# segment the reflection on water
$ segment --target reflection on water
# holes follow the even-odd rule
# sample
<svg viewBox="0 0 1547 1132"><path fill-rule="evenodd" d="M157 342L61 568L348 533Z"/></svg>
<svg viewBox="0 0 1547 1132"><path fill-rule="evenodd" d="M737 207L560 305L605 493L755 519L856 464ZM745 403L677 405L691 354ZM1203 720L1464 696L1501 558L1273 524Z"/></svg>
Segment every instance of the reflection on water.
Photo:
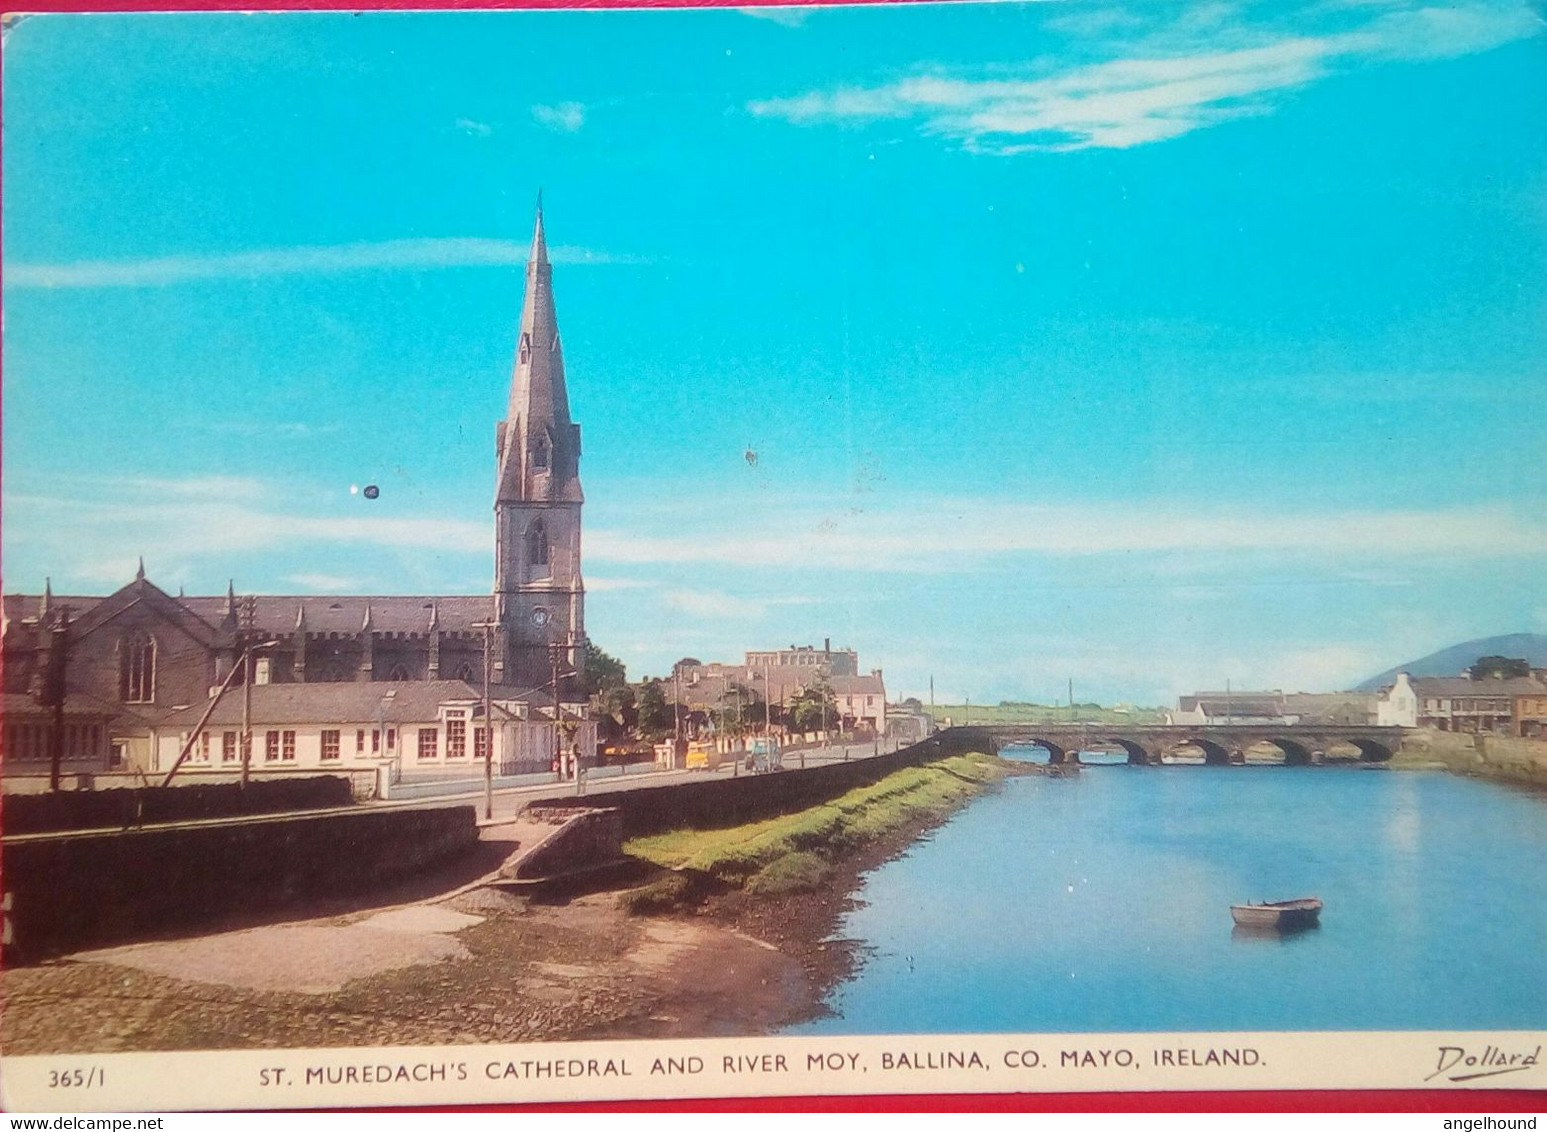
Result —
<svg viewBox="0 0 1547 1132"><path fill-rule="evenodd" d="M1301 939L1319 931L1320 925L1314 924L1293 928L1257 928L1235 924L1231 932L1232 942L1238 944L1285 944Z"/></svg>
<svg viewBox="0 0 1547 1132"><path fill-rule="evenodd" d="M1547 807L1543 799L1471 779L1370 767L1107 767L1064 777L1024 777L975 802L904 856L871 873L838 934L870 946L865 964L830 1000L836 1015L802 1027L801 1032L868 1032L1539 1028L1547 1020ZM1318 930L1265 937L1236 930L1228 908L1235 902L1288 899L1313 893L1326 902Z"/></svg>

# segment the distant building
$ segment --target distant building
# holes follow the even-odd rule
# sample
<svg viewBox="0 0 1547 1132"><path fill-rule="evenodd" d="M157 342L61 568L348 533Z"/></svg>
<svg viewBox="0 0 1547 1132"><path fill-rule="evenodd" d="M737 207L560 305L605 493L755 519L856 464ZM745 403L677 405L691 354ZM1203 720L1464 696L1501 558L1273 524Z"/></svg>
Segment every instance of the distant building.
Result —
<svg viewBox="0 0 1547 1132"><path fill-rule="evenodd" d="M1267 691L1198 692L1179 698L1179 709L1167 713L1167 721L1174 724L1311 724L1365 725L1374 723L1376 718L1376 695L1356 692L1286 693L1276 689Z"/></svg>
<svg viewBox="0 0 1547 1132"><path fill-rule="evenodd" d="M1376 693L1344 692L1312 693L1297 692L1284 694L1283 707L1286 715L1295 717L1300 723L1310 723L1344 725L1372 725L1376 722L1377 698Z"/></svg>
<svg viewBox="0 0 1547 1132"><path fill-rule="evenodd" d="M1425 727L1446 731L1488 734L1525 734L1524 723L1534 724L1533 730L1540 732L1541 717L1536 705L1547 706L1547 684L1534 677L1474 680L1469 677L1413 677L1401 672L1393 685L1379 694L1377 721L1391 725ZM1531 705L1528 715L1520 716L1524 702Z"/></svg>
<svg viewBox="0 0 1547 1132"><path fill-rule="evenodd" d="M798 646L792 645L785 649L749 651L745 655L745 665L751 669L770 666L818 669L830 676L856 676L860 673L857 652L852 649L833 650L828 641L819 649L814 646Z"/></svg>
<svg viewBox="0 0 1547 1132"><path fill-rule="evenodd" d="M873 670L869 675L861 676L850 675L834 676L830 681L843 730L857 729L871 732L878 736L885 734L887 729L887 709L884 683L881 670Z"/></svg>
<svg viewBox="0 0 1547 1132"><path fill-rule="evenodd" d="M1178 710L1167 713L1167 722L1174 724L1211 725L1228 724L1281 724L1297 722L1287 714L1284 695L1280 690L1262 691L1199 692L1179 697Z"/></svg>

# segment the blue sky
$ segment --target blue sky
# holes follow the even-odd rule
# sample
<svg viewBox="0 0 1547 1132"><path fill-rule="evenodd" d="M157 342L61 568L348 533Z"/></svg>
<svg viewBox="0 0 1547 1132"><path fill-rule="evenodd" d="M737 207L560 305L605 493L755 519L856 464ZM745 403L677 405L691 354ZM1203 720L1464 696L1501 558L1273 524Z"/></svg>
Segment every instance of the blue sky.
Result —
<svg viewBox="0 0 1547 1132"><path fill-rule="evenodd" d="M636 675L662 672L680 655L733 659L745 648L833 639L887 672L889 691L988 700L1062 696L1157 702L1200 686L1332 687L1472 635L1547 628L1547 383L1547 39L1539 13L1513 0L1090 4L1049 2L744 11L40 16L10 28L4 48L4 545L6 589L108 592L129 579L137 556L168 591L343 592L483 592L490 584L494 422L504 408L534 196L543 187L573 410L584 429L588 629Z"/></svg>

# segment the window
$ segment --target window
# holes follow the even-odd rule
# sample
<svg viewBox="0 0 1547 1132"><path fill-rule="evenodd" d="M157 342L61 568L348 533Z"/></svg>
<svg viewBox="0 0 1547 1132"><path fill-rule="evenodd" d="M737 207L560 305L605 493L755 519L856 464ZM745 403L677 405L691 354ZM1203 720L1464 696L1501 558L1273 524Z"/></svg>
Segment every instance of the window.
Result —
<svg viewBox="0 0 1547 1132"><path fill-rule="evenodd" d="M364 756L366 748L365 739L366 733L364 729L358 729L356 737L356 752L357 756ZM376 740L379 744L379 733Z"/></svg>
<svg viewBox="0 0 1547 1132"><path fill-rule="evenodd" d="M488 758L488 741L491 735L484 727L480 726L474 730L474 759L481 761Z"/></svg>
<svg viewBox="0 0 1547 1132"><path fill-rule="evenodd" d="M538 436L533 445L532 454L532 463L534 468L545 469L549 467L550 457L550 446L547 436L543 434Z"/></svg>
<svg viewBox="0 0 1547 1132"><path fill-rule="evenodd" d="M275 761L279 760L280 740L280 732L276 730L268 730L265 736L265 761Z"/></svg>
<svg viewBox="0 0 1547 1132"><path fill-rule="evenodd" d="M523 333L520 338L518 349L518 364L524 364L529 361L531 350L531 342L529 333Z"/></svg>
<svg viewBox="0 0 1547 1132"><path fill-rule="evenodd" d="M287 730L282 733L283 741L281 757L283 761L294 761L296 756L296 731Z"/></svg>
<svg viewBox="0 0 1547 1132"><path fill-rule="evenodd" d="M466 721L459 719L448 719L446 726L447 733L446 758L451 759L458 759L466 757Z"/></svg>
<svg viewBox="0 0 1547 1132"><path fill-rule="evenodd" d="M386 728L386 746L389 751L396 749L396 728Z"/></svg>
<svg viewBox="0 0 1547 1132"><path fill-rule="evenodd" d="M201 731L198 737L198 741L192 754L193 761L208 763L210 760L211 738L209 731Z"/></svg>
<svg viewBox="0 0 1547 1132"><path fill-rule="evenodd" d="M266 685L272 682L272 660L268 657L260 657L256 659L254 681L258 685Z"/></svg>
<svg viewBox="0 0 1547 1132"><path fill-rule="evenodd" d="M418 759L423 760L433 759L437 757L438 736L438 730L434 728L421 728L418 732Z"/></svg>
<svg viewBox="0 0 1547 1132"><path fill-rule="evenodd" d="M373 754L379 753L381 748L382 732L380 729L373 729L371 733L371 750Z"/></svg>
<svg viewBox="0 0 1547 1132"><path fill-rule="evenodd" d="M394 682L400 682L407 681L411 679L410 675L405 665L399 663L392 666L388 674L388 680Z"/></svg>
<svg viewBox="0 0 1547 1132"><path fill-rule="evenodd" d="M153 702L155 697L155 667L156 647L154 639L145 631L135 630L120 641L120 699L127 703L144 703Z"/></svg>
<svg viewBox="0 0 1547 1132"><path fill-rule="evenodd" d="M473 665L469 662L463 662L457 669L453 678L459 680L470 683L474 681Z"/></svg>
<svg viewBox="0 0 1547 1132"><path fill-rule="evenodd" d="M541 567L544 574L549 563L549 542L543 522L539 519L528 528L526 539L528 564L534 567Z"/></svg>
<svg viewBox="0 0 1547 1132"><path fill-rule="evenodd" d="M337 730L322 730L321 735L321 760L326 761L335 761L339 759L341 754L341 732Z"/></svg>
<svg viewBox="0 0 1547 1132"><path fill-rule="evenodd" d="M222 762L233 762L238 760L237 737L237 731L225 731L222 735Z"/></svg>
<svg viewBox="0 0 1547 1132"><path fill-rule="evenodd" d="M116 740L112 742L109 764L110 768L120 768L127 764L128 756L128 741Z"/></svg>

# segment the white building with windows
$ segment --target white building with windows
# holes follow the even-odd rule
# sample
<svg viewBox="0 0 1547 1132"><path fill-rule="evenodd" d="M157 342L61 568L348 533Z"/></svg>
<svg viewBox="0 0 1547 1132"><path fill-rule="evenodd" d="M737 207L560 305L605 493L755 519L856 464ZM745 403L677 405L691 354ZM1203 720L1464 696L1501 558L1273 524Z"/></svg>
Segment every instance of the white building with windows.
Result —
<svg viewBox="0 0 1547 1132"><path fill-rule="evenodd" d="M491 726L484 728L482 694L466 682L457 680L330 684L253 684L247 718L252 734L249 772L262 776L325 772L370 771L387 762L397 777L445 777L483 766L487 741L491 741L496 772L505 775L549 771L556 753L594 755L597 728L584 703L560 703L556 735L552 701L527 692L514 699L506 688L491 695ZM244 692L239 688L225 694L201 729L198 724L207 704L175 711L155 733L152 775L165 775L192 739L191 749L178 777L228 776L241 770Z"/></svg>

